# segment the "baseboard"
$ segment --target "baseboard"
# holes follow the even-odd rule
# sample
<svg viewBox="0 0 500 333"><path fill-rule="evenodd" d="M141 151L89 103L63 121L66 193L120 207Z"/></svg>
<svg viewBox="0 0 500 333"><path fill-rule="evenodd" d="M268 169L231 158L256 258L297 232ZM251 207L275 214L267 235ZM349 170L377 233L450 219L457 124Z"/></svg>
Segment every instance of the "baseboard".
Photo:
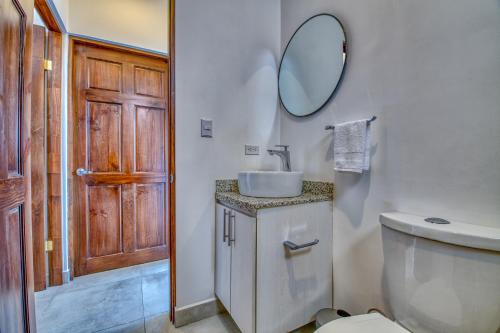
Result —
<svg viewBox="0 0 500 333"><path fill-rule="evenodd" d="M208 318L226 311L223 306L218 299L214 298L203 301L183 307L175 308L175 327L180 327L203 319Z"/></svg>

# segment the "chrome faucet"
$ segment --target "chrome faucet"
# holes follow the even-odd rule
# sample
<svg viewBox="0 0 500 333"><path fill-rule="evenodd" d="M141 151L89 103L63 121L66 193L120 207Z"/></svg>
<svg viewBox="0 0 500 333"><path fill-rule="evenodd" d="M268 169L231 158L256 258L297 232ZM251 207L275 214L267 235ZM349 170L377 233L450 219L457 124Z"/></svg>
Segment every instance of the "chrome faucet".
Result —
<svg viewBox="0 0 500 333"><path fill-rule="evenodd" d="M283 150L273 150L269 149L267 150L270 155L277 155L281 158L282 166L281 170L283 171L290 172L291 170L290 156L290 152L288 149L289 145L274 145L277 147L283 148Z"/></svg>

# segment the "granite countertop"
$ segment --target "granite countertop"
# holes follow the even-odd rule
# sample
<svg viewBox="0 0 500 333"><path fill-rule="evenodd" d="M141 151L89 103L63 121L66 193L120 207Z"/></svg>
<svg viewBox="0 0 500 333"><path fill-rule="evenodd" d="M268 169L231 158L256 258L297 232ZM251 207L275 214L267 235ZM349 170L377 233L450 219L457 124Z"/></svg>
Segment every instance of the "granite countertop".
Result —
<svg viewBox="0 0 500 333"><path fill-rule="evenodd" d="M308 181L303 181L303 192L299 197L281 198L259 198L244 196L239 193L237 180L216 180L216 200L221 203L233 208L238 209L248 214L255 216L258 210L262 209L302 204L326 201L332 201L334 197L334 184L326 182Z"/></svg>

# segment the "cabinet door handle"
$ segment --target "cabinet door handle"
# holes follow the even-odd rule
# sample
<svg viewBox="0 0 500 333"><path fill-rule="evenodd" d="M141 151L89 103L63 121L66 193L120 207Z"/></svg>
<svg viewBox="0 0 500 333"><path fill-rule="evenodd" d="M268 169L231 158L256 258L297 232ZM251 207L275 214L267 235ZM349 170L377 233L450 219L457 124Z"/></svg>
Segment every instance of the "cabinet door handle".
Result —
<svg viewBox="0 0 500 333"><path fill-rule="evenodd" d="M229 237L229 233L227 231L227 217L229 214L229 210L228 212L225 208L224 210L224 214L223 229L223 242L226 242L226 238L227 240Z"/></svg>
<svg viewBox="0 0 500 333"><path fill-rule="evenodd" d="M228 245L230 246L235 243L235 224L236 216L234 213L230 212L229 217L229 240Z"/></svg>
<svg viewBox="0 0 500 333"><path fill-rule="evenodd" d="M298 245L293 242L289 241L286 241L282 244L289 249L289 250L294 251L301 249L308 248L306 247L311 247L319 243L319 241L320 240L316 239L315 240L311 242Z"/></svg>
<svg viewBox="0 0 500 333"><path fill-rule="evenodd" d="M231 244L231 238L232 226L231 222L232 216L231 211L229 211L228 232L228 245L230 248Z"/></svg>

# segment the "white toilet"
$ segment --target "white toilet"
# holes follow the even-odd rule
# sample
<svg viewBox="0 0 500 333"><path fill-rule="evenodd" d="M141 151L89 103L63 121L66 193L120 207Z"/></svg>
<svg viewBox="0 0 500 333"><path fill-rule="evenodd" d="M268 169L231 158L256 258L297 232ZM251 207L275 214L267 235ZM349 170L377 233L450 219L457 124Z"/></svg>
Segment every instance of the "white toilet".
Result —
<svg viewBox="0 0 500 333"><path fill-rule="evenodd" d="M500 229L455 222L448 224L435 224L427 222L423 217L400 213L385 213L381 215L384 262L383 287L388 309L396 321L393 321L377 313L348 317L332 321L318 329L316 333L401 333L405 332L422 333L500 333Z"/></svg>

